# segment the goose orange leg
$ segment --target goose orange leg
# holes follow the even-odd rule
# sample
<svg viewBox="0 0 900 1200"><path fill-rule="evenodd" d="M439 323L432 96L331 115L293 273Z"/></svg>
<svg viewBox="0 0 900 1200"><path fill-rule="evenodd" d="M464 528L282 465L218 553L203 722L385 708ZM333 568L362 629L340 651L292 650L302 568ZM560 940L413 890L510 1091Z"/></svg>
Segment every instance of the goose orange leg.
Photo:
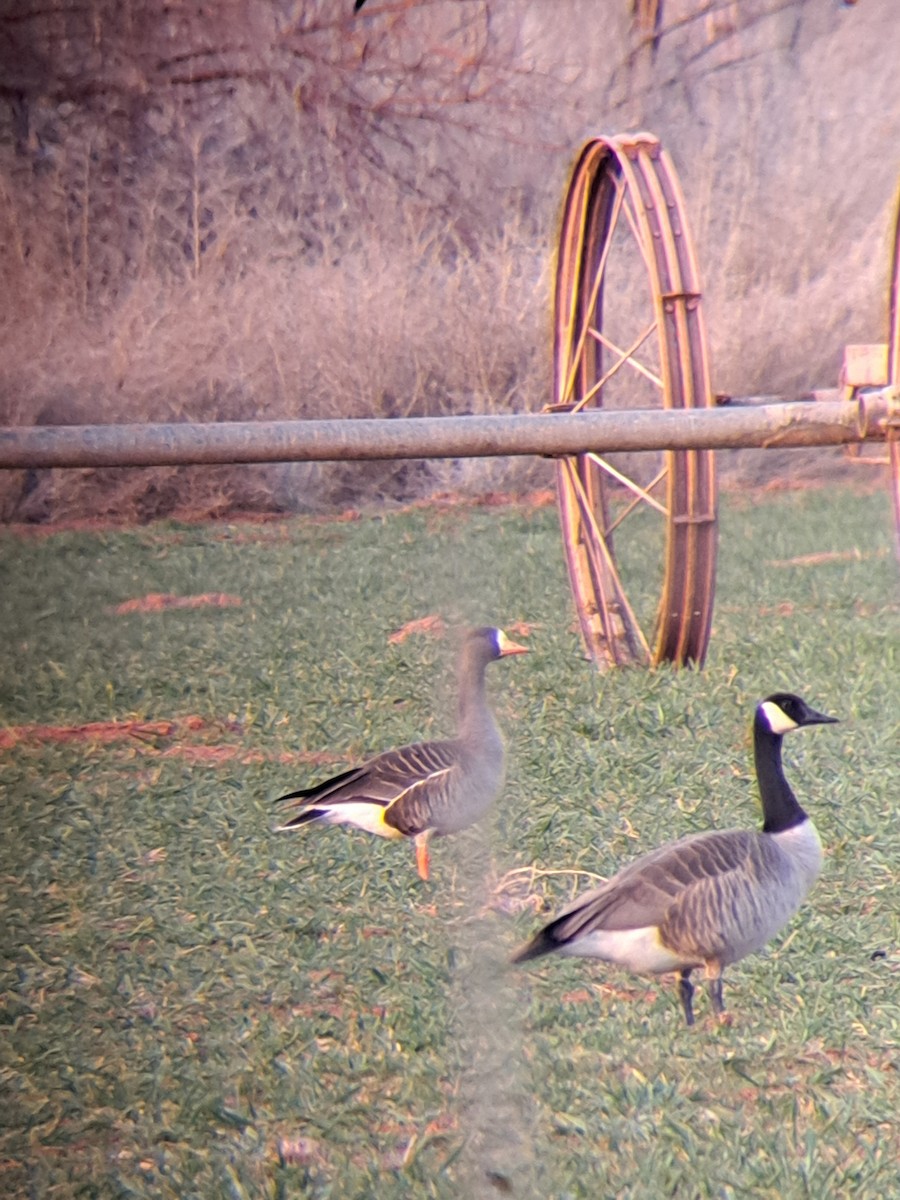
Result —
<svg viewBox="0 0 900 1200"><path fill-rule="evenodd" d="M428 843L430 835L430 831L426 830L415 837L416 860L418 873L422 880L428 881L430 877L430 857Z"/></svg>

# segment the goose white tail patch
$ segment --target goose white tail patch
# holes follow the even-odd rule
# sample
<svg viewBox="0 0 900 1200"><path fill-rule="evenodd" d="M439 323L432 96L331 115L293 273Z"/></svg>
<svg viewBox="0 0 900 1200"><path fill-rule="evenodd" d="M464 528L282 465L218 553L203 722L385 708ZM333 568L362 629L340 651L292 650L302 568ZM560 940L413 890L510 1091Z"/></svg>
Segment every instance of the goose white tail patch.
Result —
<svg viewBox="0 0 900 1200"><path fill-rule="evenodd" d="M623 966L638 974L661 974L689 965L695 965L661 942L657 925L626 930L595 930L559 947L559 951L566 955L596 958Z"/></svg>
<svg viewBox="0 0 900 1200"><path fill-rule="evenodd" d="M771 701L765 701L760 704L760 709L772 733L781 735L798 728L797 723L785 713L779 705Z"/></svg>
<svg viewBox="0 0 900 1200"><path fill-rule="evenodd" d="M328 809L321 819L327 824L348 824L372 834L391 839L397 839L403 836L401 832L385 823L384 818L386 810L384 806L361 802L345 802Z"/></svg>

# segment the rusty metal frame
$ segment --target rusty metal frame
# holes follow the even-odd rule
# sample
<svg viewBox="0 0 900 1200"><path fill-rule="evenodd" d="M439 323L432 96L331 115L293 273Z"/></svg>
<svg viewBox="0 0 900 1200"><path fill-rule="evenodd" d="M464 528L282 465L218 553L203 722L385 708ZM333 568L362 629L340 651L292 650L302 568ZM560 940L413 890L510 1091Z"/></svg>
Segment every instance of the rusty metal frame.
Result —
<svg viewBox="0 0 900 1200"><path fill-rule="evenodd" d="M554 412L568 415L603 406L603 389L624 364L650 374L632 355L652 334L657 336L661 378L655 380L664 410L686 411L713 407L699 277L680 186L671 162L655 136L644 134L596 138L586 145L574 169L564 207L556 279L555 374ZM638 627L616 563L609 509L609 476L623 477L594 455L585 452L561 463L557 475L560 513L567 564L585 645L598 666L643 662L703 663L709 638L714 592L717 532L714 456L707 448L671 449L665 451L666 504L662 506L665 536L663 585L652 639ZM615 347L603 333L603 280L619 220L626 222L646 270L653 303L647 324L627 348ZM613 356L612 366L604 366L604 352Z"/></svg>
<svg viewBox="0 0 900 1200"><path fill-rule="evenodd" d="M886 421L889 458L897 556L900 560L900 405L897 400L900 389L900 195L898 195L897 208L892 257L889 303L890 324L888 346L888 374L889 386L893 391L893 401Z"/></svg>

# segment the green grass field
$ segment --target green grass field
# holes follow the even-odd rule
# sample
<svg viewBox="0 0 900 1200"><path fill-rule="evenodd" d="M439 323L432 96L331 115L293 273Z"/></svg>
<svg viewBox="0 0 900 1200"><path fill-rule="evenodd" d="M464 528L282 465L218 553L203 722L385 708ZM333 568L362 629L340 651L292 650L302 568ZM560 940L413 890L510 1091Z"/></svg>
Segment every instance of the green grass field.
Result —
<svg viewBox="0 0 900 1200"><path fill-rule="evenodd" d="M887 496L834 490L724 497L714 636L705 670L593 672L580 651L553 508L430 508L345 522L146 527L122 532L0 537L3 618L2 745L2 1072L0 1195L37 1197L484 1197L883 1197L900 1195L900 609ZM693 830L758 822L748 729L755 700L781 687L795 690L843 723L798 734L785 744L788 776L815 818L828 854L822 880L785 934L725 975L732 1026L715 1024L702 994L695 1028L685 1029L671 982L637 979L595 963L547 959L513 970L507 956L558 903L652 845ZM453 627L489 621L528 635L532 654L491 667L489 688L511 752L507 788L489 821L433 846L431 883L418 881L411 847L336 828L273 836L271 798L388 745L453 731ZM116 606L152 593L223 594L230 603L117 612ZM391 633L425 615L442 615L451 632L390 642ZM627 547L638 590L657 553L637 540Z"/></svg>

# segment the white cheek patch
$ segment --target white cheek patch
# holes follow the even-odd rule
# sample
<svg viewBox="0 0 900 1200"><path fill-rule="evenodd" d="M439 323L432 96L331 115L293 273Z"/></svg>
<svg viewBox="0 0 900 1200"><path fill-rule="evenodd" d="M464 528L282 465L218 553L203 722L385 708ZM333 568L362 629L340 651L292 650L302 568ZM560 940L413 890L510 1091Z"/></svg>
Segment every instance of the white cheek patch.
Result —
<svg viewBox="0 0 900 1200"><path fill-rule="evenodd" d="M775 734L781 735L797 728L797 723L785 714L783 710L776 704L766 700L760 706L770 729Z"/></svg>

